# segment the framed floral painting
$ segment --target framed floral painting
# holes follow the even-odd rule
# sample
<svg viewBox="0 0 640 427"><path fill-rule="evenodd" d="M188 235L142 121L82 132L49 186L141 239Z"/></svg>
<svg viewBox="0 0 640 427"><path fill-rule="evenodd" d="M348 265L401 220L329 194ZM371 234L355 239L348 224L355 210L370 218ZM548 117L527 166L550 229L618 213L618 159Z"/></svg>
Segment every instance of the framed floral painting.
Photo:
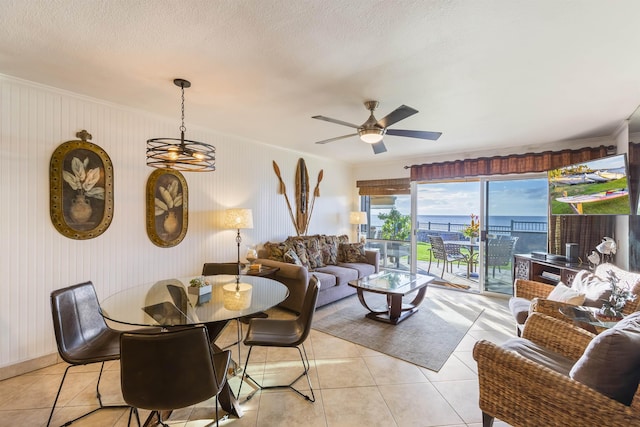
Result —
<svg viewBox="0 0 640 427"><path fill-rule="evenodd" d="M188 224L188 189L186 181L182 174L178 171L170 169L156 169L148 178L146 190L146 217L147 233L151 241L159 247L172 247L180 243L186 235Z"/></svg>
<svg viewBox="0 0 640 427"><path fill-rule="evenodd" d="M52 155L50 163L50 214L53 225L62 234L67 237L78 240L95 238L103 233L110 225L113 217L113 165L107 153L99 146L87 141L92 136L84 130L76 134L81 140L67 141L60 145Z"/></svg>

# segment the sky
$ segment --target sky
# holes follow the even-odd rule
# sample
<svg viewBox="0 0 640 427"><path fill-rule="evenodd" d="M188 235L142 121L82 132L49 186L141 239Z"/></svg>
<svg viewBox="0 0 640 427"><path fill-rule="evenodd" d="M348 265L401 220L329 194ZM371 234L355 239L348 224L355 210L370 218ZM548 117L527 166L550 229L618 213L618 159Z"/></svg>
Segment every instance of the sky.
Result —
<svg viewBox="0 0 640 427"><path fill-rule="evenodd" d="M489 181L489 207L491 215L510 216L547 216L548 196L548 182L546 178L538 178L540 179ZM418 185L418 215L435 215L440 216L480 214L480 182L459 182L457 183L439 183ZM410 196L398 196L396 203L397 209L404 214L410 214Z"/></svg>

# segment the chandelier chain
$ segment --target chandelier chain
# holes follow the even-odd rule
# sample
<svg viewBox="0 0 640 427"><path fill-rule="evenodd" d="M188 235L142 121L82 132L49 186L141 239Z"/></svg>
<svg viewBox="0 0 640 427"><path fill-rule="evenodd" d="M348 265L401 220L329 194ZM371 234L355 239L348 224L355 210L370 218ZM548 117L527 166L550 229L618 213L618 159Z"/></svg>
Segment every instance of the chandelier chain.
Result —
<svg viewBox="0 0 640 427"><path fill-rule="evenodd" d="M181 124L180 128L181 132L185 132L186 128L184 124L184 118L185 114L184 103L185 98L184 95L184 84L181 84Z"/></svg>

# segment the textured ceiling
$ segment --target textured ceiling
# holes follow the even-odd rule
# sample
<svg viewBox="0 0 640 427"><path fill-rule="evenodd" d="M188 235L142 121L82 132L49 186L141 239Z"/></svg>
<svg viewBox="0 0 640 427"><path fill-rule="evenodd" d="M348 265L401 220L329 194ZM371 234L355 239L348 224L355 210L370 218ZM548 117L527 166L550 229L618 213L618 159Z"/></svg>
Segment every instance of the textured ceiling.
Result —
<svg viewBox="0 0 640 427"><path fill-rule="evenodd" d="M541 144L564 140L610 135L640 104L640 1L607 1L511 0L475 1L271 0L165 1L155 0L0 0L0 73L10 75L175 118L179 127L179 90L171 81L177 76L193 82L186 92L187 137L190 125L345 161L358 163ZM381 102L375 117L381 118L403 103L420 111L391 128L444 132L437 142L391 136L384 137L388 152L376 156L357 136L318 146L315 141L352 133L350 128L310 118L318 114L361 125L369 116L362 103L372 98Z"/></svg>

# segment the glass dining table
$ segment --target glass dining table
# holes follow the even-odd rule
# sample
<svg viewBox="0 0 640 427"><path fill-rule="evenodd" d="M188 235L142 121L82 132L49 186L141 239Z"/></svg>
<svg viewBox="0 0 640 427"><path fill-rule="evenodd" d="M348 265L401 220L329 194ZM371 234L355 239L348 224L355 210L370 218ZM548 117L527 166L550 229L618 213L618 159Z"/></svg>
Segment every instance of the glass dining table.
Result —
<svg viewBox="0 0 640 427"><path fill-rule="evenodd" d="M101 314L108 320L125 325L140 326L151 326L167 328L200 325L206 325L214 348L220 350L214 343L217 338L229 321L245 316L264 311L277 305L287 297L289 292L285 285L275 280L264 277L224 275L205 276L206 282L211 285L211 293L199 295L197 288L190 288L189 283L193 277L162 280L125 289L107 297L100 302ZM241 417L242 413L238 402L227 382L218 397L222 408L229 413Z"/></svg>

